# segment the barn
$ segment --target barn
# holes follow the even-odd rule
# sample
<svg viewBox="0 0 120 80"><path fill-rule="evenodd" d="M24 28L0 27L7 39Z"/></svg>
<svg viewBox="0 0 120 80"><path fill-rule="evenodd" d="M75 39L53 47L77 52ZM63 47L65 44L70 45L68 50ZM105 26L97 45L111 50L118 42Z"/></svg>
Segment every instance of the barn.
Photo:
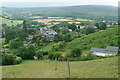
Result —
<svg viewBox="0 0 120 80"><path fill-rule="evenodd" d="M94 48L94 47L89 50L93 52L92 54L98 56L116 56L118 53L119 47L112 46L108 46L104 49L105 48Z"/></svg>

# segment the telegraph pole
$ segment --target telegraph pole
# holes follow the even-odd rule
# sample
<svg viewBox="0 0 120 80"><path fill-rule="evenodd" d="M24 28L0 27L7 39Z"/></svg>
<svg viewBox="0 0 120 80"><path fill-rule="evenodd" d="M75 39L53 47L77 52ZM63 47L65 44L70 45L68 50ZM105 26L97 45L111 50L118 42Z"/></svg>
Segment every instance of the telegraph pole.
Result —
<svg viewBox="0 0 120 80"><path fill-rule="evenodd" d="M68 73L70 79L70 68L69 59L67 59L68 69Z"/></svg>

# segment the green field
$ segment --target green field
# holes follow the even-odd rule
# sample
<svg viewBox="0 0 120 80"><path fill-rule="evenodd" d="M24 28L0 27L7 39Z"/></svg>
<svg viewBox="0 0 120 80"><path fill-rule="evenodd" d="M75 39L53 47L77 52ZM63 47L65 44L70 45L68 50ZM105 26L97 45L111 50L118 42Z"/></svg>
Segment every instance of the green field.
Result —
<svg viewBox="0 0 120 80"><path fill-rule="evenodd" d="M85 19L78 18L74 20L78 21L93 21L91 20L86 19Z"/></svg>
<svg viewBox="0 0 120 80"><path fill-rule="evenodd" d="M14 26L18 24L20 24L24 21L18 20L11 20L3 18L0 17L0 20L2 20L2 23L6 24L10 26L14 25ZM11 22L12 21L14 22Z"/></svg>
<svg viewBox="0 0 120 80"><path fill-rule="evenodd" d="M23 62L21 64L17 65L3 66L2 69L3 73L2 77L5 78L68 78L68 75L67 62L59 62L42 60L23 60ZM87 61L82 61L70 62L71 73L71 77L86 78L117 78L118 76L118 57L110 57L112 58L107 58L95 60ZM57 65L57 70L55 70L56 67L55 66Z"/></svg>
<svg viewBox="0 0 120 80"><path fill-rule="evenodd" d="M50 28L54 26L52 25L49 25L47 26L46 27Z"/></svg>

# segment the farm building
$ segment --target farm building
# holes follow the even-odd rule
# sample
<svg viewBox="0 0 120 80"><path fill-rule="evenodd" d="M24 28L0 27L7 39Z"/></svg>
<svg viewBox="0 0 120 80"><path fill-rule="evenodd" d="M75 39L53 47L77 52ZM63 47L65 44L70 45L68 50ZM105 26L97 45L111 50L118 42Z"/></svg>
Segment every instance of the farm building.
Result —
<svg viewBox="0 0 120 80"><path fill-rule="evenodd" d="M107 46L105 49L101 48L91 48L90 51L92 51L94 55L99 56L116 56L118 53L119 48L117 47L111 46Z"/></svg>
<svg viewBox="0 0 120 80"><path fill-rule="evenodd" d="M43 27L41 28L40 29L40 33L42 38L45 37L49 40L51 41L55 38L53 37L58 33L53 30L49 28Z"/></svg>
<svg viewBox="0 0 120 80"><path fill-rule="evenodd" d="M75 26L80 29L86 28L84 27L86 26L77 25Z"/></svg>

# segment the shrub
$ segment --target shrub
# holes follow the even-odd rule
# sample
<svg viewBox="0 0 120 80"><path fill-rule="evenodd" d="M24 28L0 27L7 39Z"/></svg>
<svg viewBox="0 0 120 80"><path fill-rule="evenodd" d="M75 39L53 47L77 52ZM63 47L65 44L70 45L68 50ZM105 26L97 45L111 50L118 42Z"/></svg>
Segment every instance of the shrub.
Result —
<svg viewBox="0 0 120 80"><path fill-rule="evenodd" d="M22 58L20 57L16 57L16 64L20 64L22 62Z"/></svg>
<svg viewBox="0 0 120 80"><path fill-rule="evenodd" d="M9 54L5 53L4 55L3 53L2 60L2 64L5 65L12 65L16 64L16 60L13 54Z"/></svg>
<svg viewBox="0 0 120 80"><path fill-rule="evenodd" d="M35 56L39 58L37 59L42 59L43 57L43 51L38 50L37 52L36 50Z"/></svg>
<svg viewBox="0 0 120 80"><path fill-rule="evenodd" d="M54 59L54 54L53 53L49 53L48 58L52 60L54 60L53 57Z"/></svg>
<svg viewBox="0 0 120 80"><path fill-rule="evenodd" d="M23 58L21 59L33 59L33 57L35 54L35 50L34 46L30 45L28 47L24 47L26 46L20 48L19 50L19 54L17 54L21 57Z"/></svg>
<svg viewBox="0 0 120 80"><path fill-rule="evenodd" d="M70 57L80 57L82 54L81 50L78 48L76 48L72 50L70 54Z"/></svg>
<svg viewBox="0 0 120 80"><path fill-rule="evenodd" d="M92 60L95 59L95 55L91 54L87 54L86 56L82 56L81 58L81 62L82 61Z"/></svg>
<svg viewBox="0 0 120 80"><path fill-rule="evenodd" d="M70 56L69 61L81 61L81 57L71 57Z"/></svg>

